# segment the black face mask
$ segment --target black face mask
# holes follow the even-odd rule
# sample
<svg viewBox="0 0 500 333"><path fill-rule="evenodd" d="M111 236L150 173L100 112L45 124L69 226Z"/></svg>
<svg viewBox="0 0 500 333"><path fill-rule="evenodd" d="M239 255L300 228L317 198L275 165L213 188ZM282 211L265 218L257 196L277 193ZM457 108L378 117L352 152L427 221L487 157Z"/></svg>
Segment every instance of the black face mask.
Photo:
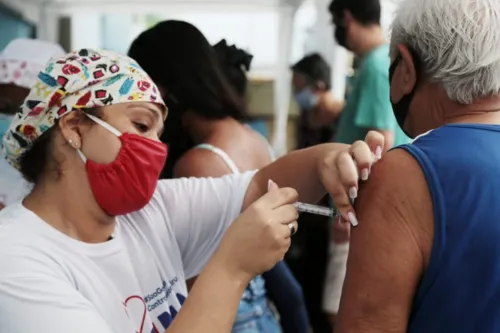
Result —
<svg viewBox="0 0 500 333"><path fill-rule="evenodd" d="M405 130L404 125L410 109L411 103L413 99L416 89L416 83L412 90L409 94L405 95L397 102L393 102L392 99L390 100L393 110L396 119L398 124L402 130L408 137L412 138L415 137L411 135ZM392 79L395 71L402 58L399 53L396 58L390 67L389 72L389 84L392 85ZM416 74L418 72L416 58L417 57L413 56L415 67Z"/></svg>
<svg viewBox="0 0 500 333"><path fill-rule="evenodd" d="M348 49L347 44L347 29L343 26L339 24L335 26L335 31L334 35L335 39L339 45L347 49Z"/></svg>

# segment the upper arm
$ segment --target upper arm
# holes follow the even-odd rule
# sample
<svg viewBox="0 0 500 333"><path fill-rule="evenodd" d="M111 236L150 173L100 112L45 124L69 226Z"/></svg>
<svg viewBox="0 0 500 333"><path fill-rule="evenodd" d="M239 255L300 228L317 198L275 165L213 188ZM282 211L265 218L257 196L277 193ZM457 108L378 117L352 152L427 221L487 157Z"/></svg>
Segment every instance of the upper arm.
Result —
<svg viewBox="0 0 500 333"><path fill-rule="evenodd" d="M160 180L154 197L153 204L164 209L163 213L168 224L168 228L171 229L180 248L186 279L190 278L198 274L208 261L219 244L222 237L229 226L240 214L245 194L255 172L249 172L242 174L233 174L217 178L181 178L169 180Z"/></svg>
<svg viewBox="0 0 500 333"><path fill-rule="evenodd" d="M390 88L388 76L388 69L383 69L376 66L368 66L363 69L358 80L358 84L356 88L359 89L355 122L357 126L372 129L394 131L395 127L395 121L391 103L389 98L390 92Z"/></svg>
<svg viewBox="0 0 500 333"><path fill-rule="evenodd" d="M189 177L219 177L232 172L229 168L219 156L207 149L192 149L185 153L176 164L174 168L174 178Z"/></svg>
<svg viewBox="0 0 500 333"><path fill-rule="evenodd" d="M309 121L312 128L320 128L330 126L332 122L337 119L344 105L344 101L334 99L329 93L326 93L321 96L319 105L315 108L305 112L309 112Z"/></svg>
<svg viewBox="0 0 500 333"><path fill-rule="evenodd" d="M360 195L356 202L356 213L360 222L358 227L352 229L347 270L340 307L338 329L340 333L357 332L371 332L397 333L406 331L414 295L430 254L432 243L433 217L431 200L424 175L416 161L405 151L398 149L388 153L374 167L369 180L360 191Z"/></svg>

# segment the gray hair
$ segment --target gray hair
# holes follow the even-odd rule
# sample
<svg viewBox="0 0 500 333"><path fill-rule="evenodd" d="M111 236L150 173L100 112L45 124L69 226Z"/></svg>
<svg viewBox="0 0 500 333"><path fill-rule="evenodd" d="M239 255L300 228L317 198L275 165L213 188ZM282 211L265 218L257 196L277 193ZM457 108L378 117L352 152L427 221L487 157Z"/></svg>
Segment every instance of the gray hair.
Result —
<svg viewBox="0 0 500 333"><path fill-rule="evenodd" d="M430 81L441 83L450 99L463 104L470 104L477 99L500 94L500 0L405 0L398 8L392 25L391 42L391 52L395 51L396 45L403 44L414 49L427 76Z"/></svg>

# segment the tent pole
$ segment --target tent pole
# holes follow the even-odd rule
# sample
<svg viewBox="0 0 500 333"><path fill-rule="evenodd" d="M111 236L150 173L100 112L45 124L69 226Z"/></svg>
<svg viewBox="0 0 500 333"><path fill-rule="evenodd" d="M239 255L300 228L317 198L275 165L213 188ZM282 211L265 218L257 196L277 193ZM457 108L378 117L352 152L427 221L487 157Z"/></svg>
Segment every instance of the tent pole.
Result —
<svg viewBox="0 0 500 333"><path fill-rule="evenodd" d="M297 7L289 6L284 6L280 9L279 24L279 38L278 61L276 74L276 78L274 82L274 117L273 144L277 157L286 154L287 150L287 136L288 114L290 106L291 90L289 62L290 62L291 44L293 36L293 24Z"/></svg>

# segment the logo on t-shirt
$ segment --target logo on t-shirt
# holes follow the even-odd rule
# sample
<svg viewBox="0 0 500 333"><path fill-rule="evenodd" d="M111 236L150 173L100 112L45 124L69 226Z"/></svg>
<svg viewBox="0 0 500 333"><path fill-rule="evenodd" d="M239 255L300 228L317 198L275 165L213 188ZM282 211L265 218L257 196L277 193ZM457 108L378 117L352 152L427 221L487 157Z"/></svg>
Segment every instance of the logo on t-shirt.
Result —
<svg viewBox="0 0 500 333"><path fill-rule="evenodd" d="M139 333L143 333L143 330L147 328L146 322L148 315L153 319L153 328L151 333L163 333L168 327L176 316L180 308L185 301L186 297L180 293L174 290L174 286L178 282L178 278L176 277L167 282L163 280L162 284L155 290L147 294L143 297L137 296L129 296L124 304L128 310L131 306L135 309L141 305L141 311L137 310L133 313L137 313L141 312L140 326L135 330ZM172 304L171 297L174 293L178 303L173 305Z"/></svg>

